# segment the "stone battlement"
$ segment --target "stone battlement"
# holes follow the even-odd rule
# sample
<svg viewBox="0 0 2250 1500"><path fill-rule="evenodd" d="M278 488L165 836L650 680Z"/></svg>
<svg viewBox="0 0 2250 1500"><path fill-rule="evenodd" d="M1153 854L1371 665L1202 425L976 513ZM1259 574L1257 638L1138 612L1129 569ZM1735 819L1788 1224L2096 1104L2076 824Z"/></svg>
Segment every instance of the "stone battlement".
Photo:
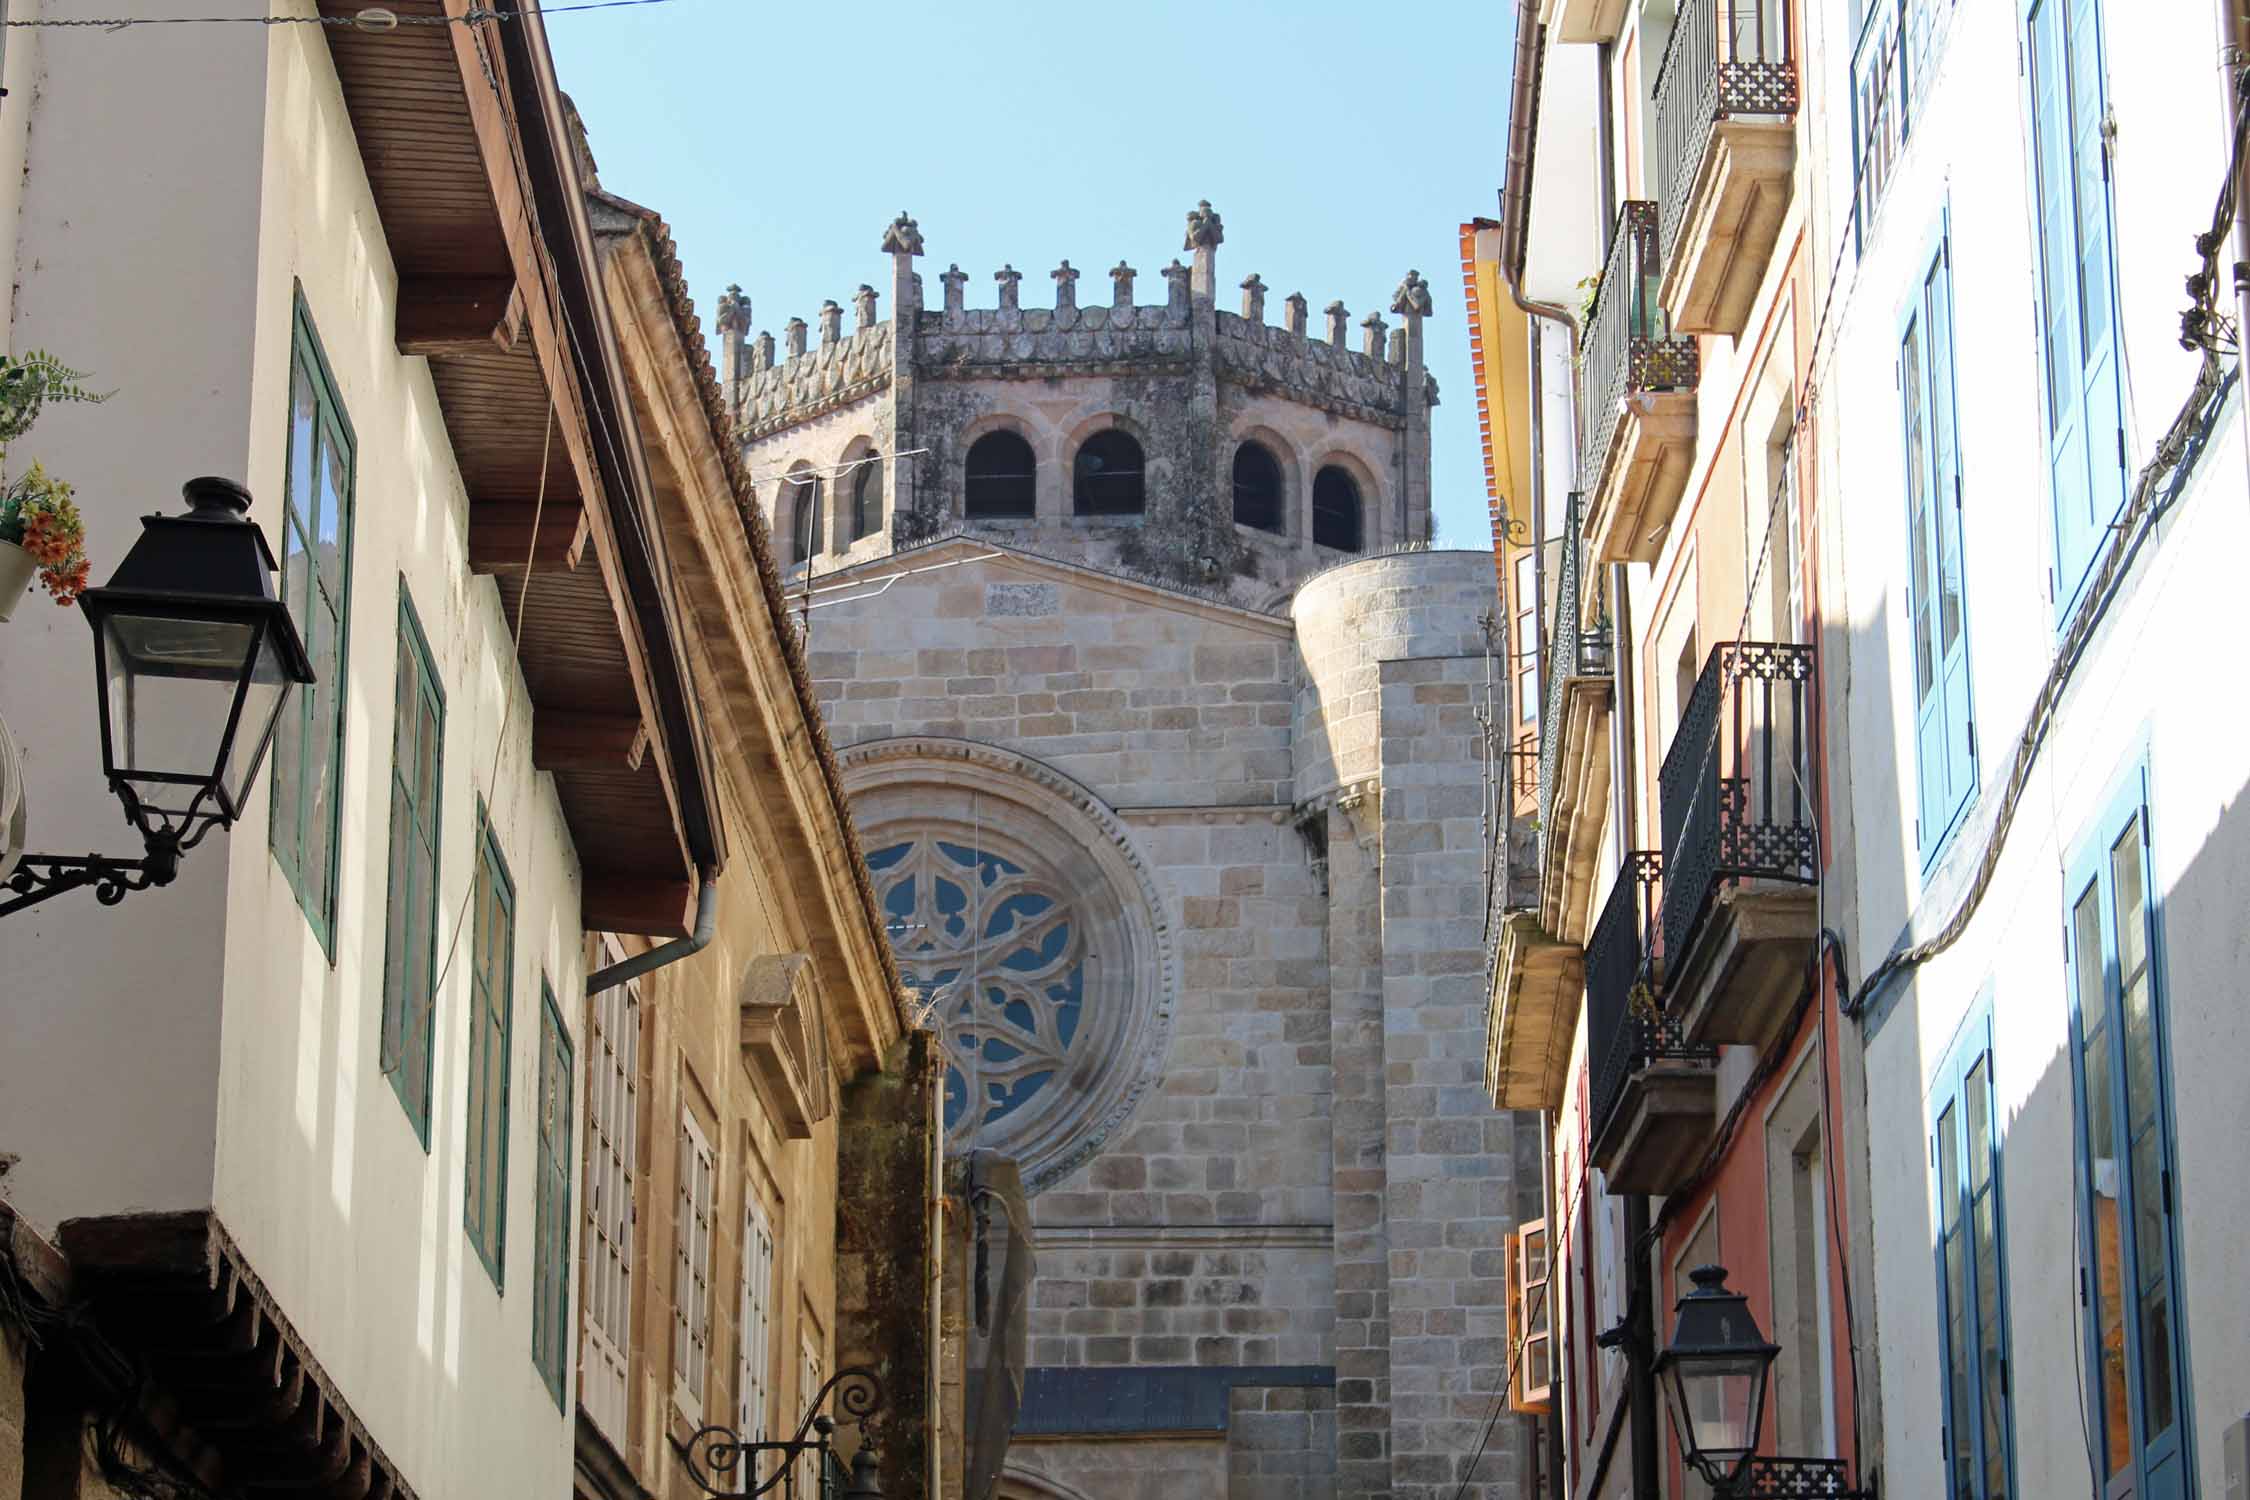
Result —
<svg viewBox="0 0 2250 1500"><path fill-rule="evenodd" d="M1135 303L1136 270L1122 260L1108 271L1109 298L1080 305L1081 271L1066 261L1051 272L1053 306L1026 308L1020 302L1023 273L1008 265L993 274L997 295L992 307L967 306L968 275L956 263L940 274L941 307L925 310L911 260L923 252L915 221L902 213L881 247L894 258L894 299L910 312L911 339L896 340L900 319L875 320L876 293L864 284L853 298L856 330L843 335L841 305L827 302L818 316L819 341L808 348L806 322L791 318L778 355L770 332L748 341L749 304L735 287L720 301L721 373L742 435L755 439L880 393L909 371L928 378L1033 379L1181 373L1206 364L1219 380L1395 430L1407 426L1412 409L1436 404L1436 384L1420 371L1419 321L1430 309L1427 284L1412 271L1389 303L1401 326L1393 330L1378 311L1359 320L1358 348L1352 347L1350 314L1341 300L1326 305L1319 329L1309 327L1307 299L1299 292L1284 298L1281 323L1265 321L1265 283L1255 274L1240 282L1241 312L1216 309L1216 249L1223 240L1221 217L1205 202L1189 213L1186 243L1193 265L1175 259L1160 271L1168 293L1163 304Z"/></svg>

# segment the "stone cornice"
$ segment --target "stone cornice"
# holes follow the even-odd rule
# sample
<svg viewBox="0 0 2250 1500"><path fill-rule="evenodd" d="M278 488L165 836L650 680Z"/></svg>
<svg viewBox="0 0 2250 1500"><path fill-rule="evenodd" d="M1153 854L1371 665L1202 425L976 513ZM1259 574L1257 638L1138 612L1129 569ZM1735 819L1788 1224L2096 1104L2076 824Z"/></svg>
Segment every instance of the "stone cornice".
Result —
<svg viewBox="0 0 2250 1500"><path fill-rule="evenodd" d="M1037 1250L1154 1250L1331 1249L1334 1243L1334 1227L1324 1224L1153 1225L1035 1225L1033 1239Z"/></svg>
<svg viewBox="0 0 2250 1500"><path fill-rule="evenodd" d="M1284 639L1294 639L1294 624L1285 617L1253 609L1184 586L1140 574L1104 568L1052 556L984 532L960 530L923 542L816 573L817 582L824 587L842 581L882 582L880 570L893 565L901 571L960 552L997 554L1020 566L1027 573L1144 601L1153 595L1168 607L1199 614Z"/></svg>

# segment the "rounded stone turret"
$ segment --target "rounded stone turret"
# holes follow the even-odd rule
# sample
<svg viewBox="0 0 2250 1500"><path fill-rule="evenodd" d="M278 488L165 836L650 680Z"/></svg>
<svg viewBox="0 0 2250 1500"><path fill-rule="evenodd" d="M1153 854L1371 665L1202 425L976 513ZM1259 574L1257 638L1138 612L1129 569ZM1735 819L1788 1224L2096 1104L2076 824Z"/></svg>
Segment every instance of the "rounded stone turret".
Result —
<svg viewBox="0 0 2250 1500"><path fill-rule="evenodd" d="M1296 763L1295 799L1300 805L1377 777L1386 756L1381 741L1384 664L1415 659L1482 657L1487 649L1482 620L1494 609L1495 579L1490 551L1409 549L1330 568L1299 587L1291 607L1300 661L1294 720ZM1412 693L1418 685L1404 682L1398 688Z"/></svg>

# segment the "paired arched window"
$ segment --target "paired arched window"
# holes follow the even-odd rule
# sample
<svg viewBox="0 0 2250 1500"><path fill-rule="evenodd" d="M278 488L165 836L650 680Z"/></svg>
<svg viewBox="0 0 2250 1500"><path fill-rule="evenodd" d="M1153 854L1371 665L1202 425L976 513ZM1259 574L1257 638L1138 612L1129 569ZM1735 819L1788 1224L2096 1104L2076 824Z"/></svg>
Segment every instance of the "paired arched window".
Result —
<svg viewBox="0 0 2250 1500"><path fill-rule="evenodd" d="M1237 523L1277 533L1284 531L1281 467L1274 454L1261 443L1247 440L1236 449L1232 467L1233 519Z"/></svg>
<svg viewBox="0 0 2250 1500"><path fill-rule="evenodd" d="M965 464L964 512L969 519L1034 517L1036 461L1029 443L1015 431L997 430L985 434L970 447Z"/></svg>
<svg viewBox="0 0 2250 1500"><path fill-rule="evenodd" d="M1363 509L1359 486L1347 471L1331 464L1318 471L1312 489L1312 532L1315 545L1356 553L1364 547Z"/></svg>
<svg viewBox="0 0 2250 1500"><path fill-rule="evenodd" d="M875 532L882 523L885 491L884 459L878 454L871 453L864 456L853 471L852 490L852 519L851 538L855 542Z"/></svg>
<svg viewBox="0 0 2250 1500"><path fill-rule="evenodd" d="M783 482L783 505L788 508L792 538L790 564L795 565L806 563L821 550L824 544L823 509L823 480L808 469L792 473Z"/></svg>
<svg viewBox="0 0 2250 1500"><path fill-rule="evenodd" d="M1074 464L1073 483L1074 512L1079 515L1138 515L1145 511L1144 459L1141 445L1128 433L1115 427L1094 434L1080 447Z"/></svg>

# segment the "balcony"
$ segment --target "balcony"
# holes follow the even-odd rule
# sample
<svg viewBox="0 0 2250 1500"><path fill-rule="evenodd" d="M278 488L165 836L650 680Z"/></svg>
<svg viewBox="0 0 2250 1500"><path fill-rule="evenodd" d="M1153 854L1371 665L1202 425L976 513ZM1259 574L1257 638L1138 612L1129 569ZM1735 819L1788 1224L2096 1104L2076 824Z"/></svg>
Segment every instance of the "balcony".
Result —
<svg viewBox="0 0 2250 1500"><path fill-rule="evenodd" d="M1539 20L1556 42L1577 44L1610 42L1617 38L1628 10L1627 0L1542 0L1539 10Z"/></svg>
<svg viewBox="0 0 2250 1500"><path fill-rule="evenodd" d="M1548 653L1539 776L1540 860L1539 920L1546 931L1576 944L1585 932L1610 789L1611 638L1605 610L1587 611L1585 601L1599 591L1586 587L1581 497L1572 495L1560 551Z"/></svg>
<svg viewBox="0 0 2250 1500"><path fill-rule="evenodd" d="M1636 199L1624 203L1588 324L1583 353L1587 415L1583 425L1581 472L1591 484L1587 528L1591 562L1654 562L1686 486L1694 460L1699 350L1693 337L1673 337L1658 296L1661 269L1656 203Z"/></svg>
<svg viewBox="0 0 2250 1500"><path fill-rule="evenodd" d="M1657 80L1653 113L1657 139L1653 163L1662 211L1661 242L1667 254L1659 297L1674 327L1687 333L1742 334L1774 251L1792 191L1798 85L1784 0L1687 0L1678 15Z"/></svg>
<svg viewBox="0 0 2250 1500"><path fill-rule="evenodd" d="M1590 1118L1593 1163L1604 1171L1611 1193L1666 1194L1681 1186L1699 1163L1715 1131L1717 1104L1715 1048L1686 1041L1672 1016L1658 1006L1656 966L1647 941L1658 909L1659 857L1649 853L1633 853L1615 883L1585 951L1591 1073Z"/></svg>
<svg viewBox="0 0 2250 1500"><path fill-rule="evenodd" d="M1659 776L1666 883L1661 918L1667 1014L1677 1017L1685 1036L1696 1043L1766 1046L1782 1031L1799 995L1818 934L1815 891L1818 851L1812 796L1814 648L1800 645L1742 642L1717 645L1698 679Z"/></svg>

